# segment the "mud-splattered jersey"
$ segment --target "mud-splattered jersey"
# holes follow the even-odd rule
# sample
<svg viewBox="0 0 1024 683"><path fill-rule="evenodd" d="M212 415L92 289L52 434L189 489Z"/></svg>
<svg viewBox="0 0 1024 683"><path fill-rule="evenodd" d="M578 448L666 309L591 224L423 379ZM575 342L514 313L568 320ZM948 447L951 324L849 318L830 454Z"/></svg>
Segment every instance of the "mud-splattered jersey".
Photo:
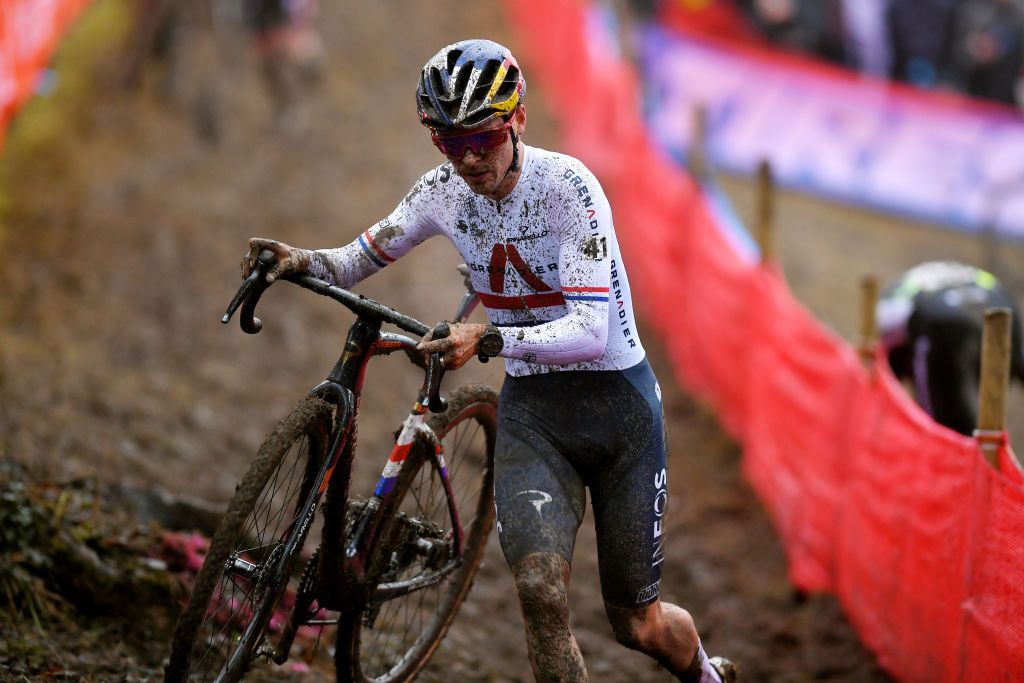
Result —
<svg viewBox="0 0 1024 683"><path fill-rule="evenodd" d="M414 246L437 234L450 238L470 269L472 282L490 321L502 331L507 373L518 376L561 370L622 370L633 366L645 357L636 328L627 278L614 232L610 207L599 182L582 163L572 157L526 146L524 152L522 173L513 191L499 202L473 192L447 162L423 175L390 216L374 225L345 247L314 251L309 273L347 289L406 253Z"/></svg>

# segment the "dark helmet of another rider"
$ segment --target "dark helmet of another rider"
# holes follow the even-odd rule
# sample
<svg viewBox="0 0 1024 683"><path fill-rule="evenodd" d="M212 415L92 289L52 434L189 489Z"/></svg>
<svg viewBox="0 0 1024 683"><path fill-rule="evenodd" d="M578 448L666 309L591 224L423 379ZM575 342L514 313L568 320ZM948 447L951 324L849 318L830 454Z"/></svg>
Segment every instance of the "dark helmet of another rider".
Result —
<svg viewBox="0 0 1024 683"><path fill-rule="evenodd" d="M517 63L510 50L495 42L483 39L473 39L454 43L443 48L426 63L421 72L416 92L417 110L421 123L433 129L472 129L495 117L508 118L522 102L525 91L525 80Z"/></svg>

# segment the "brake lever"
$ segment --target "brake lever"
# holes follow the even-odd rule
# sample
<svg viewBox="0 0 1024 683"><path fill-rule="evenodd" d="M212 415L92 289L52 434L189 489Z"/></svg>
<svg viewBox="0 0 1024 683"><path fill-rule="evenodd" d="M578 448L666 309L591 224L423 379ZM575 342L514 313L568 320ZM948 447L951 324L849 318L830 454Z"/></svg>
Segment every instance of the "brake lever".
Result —
<svg viewBox="0 0 1024 683"><path fill-rule="evenodd" d="M425 392L427 396L427 405L430 411L437 413L444 412L448 406L447 400L440 396L440 384L445 371L442 361L443 353L431 353L427 371ZM450 326L443 321L437 324L432 332L431 339L442 339L450 336Z"/></svg>
<svg viewBox="0 0 1024 683"><path fill-rule="evenodd" d="M258 271L253 271L248 278L243 281L228 305L227 309L221 319L222 324L227 324L242 303L248 295L254 284L254 280L259 277Z"/></svg>
<svg viewBox="0 0 1024 683"><path fill-rule="evenodd" d="M227 324L240 305L242 309L240 323L242 330L249 334L257 334L262 328L262 321L254 316L254 310L263 292L270 286L266 282L266 275L277 260L270 250L263 250L259 255L256 266L251 274L243 282L229 304L227 309L221 320L222 324Z"/></svg>

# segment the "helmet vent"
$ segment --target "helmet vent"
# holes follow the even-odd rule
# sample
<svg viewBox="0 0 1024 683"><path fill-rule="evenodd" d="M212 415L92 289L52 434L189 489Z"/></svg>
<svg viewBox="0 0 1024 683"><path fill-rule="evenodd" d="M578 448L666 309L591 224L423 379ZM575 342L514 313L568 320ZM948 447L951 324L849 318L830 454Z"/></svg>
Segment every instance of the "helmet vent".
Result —
<svg viewBox="0 0 1024 683"><path fill-rule="evenodd" d="M436 96L445 92L442 77L440 71L435 68L430 70L431 89Z"/></svg>
<svg viewBox="0 0 1024 683"><path fill-rule="evenodd" d="M448 53L447 58L447 70L450 74L454 68L457 62L462 55L463 51L459 49L453 49Z"/></svg>
<svg viewBox="0 0 1024 683"><path fill-rule="evenodd" d="M503 81L496 94L499 99L503 100L512 95L520 80L520 73L517 67L511 65Z"/></svg>
<svg viewBox="0 0 1024 683"><path fill-rule="evenodd" d="M486 96L493 84L494 79L500 66L499 62L490 59L482 71L473 95L474 102L481 101Z"/></svg>
<svg viewBox="0 0 1024 683"><path fill-rule="evenodd" d="M486 121L492 117L493 112L486 108L480 110L469 116L467 116L464 122L467 127L473 127Z"/></svg>
<svg viewBox="0 0 1024 683"><path fill-rule="evenodd" d="M472 75L472 64L466 64L459 71L454 84L451 89L452 94L464 94L466 90L466 87Z"/></svg>

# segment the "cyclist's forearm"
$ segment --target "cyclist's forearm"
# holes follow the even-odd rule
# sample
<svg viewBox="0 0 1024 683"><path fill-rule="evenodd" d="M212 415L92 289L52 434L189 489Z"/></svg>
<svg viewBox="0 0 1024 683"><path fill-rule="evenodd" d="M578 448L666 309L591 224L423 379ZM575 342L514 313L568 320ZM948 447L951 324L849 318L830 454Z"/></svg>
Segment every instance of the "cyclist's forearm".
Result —
<svg viewBox="0 0 1024 683"><path fill-rule="evenodd" d="M308 251L309 260L306 272L313 276L326 281L333 285L344 288L349 288L381 269L381 267L353 249L351 244L341 248L316 250Z"/></svg>
<svg viewBox="0 0 1024 683"><path fill-rule="evenodd" d="M437 223L421 216L412 215L402 204L389 217L380 221L366 230L354 240L343 247L311 251L307 273L343 288L349 288L395 261L415 246L437 232Z"/></svg>
<svg viewBox="0 0 1024 683"><path fill-rule="evenodd" d="M500 330L504 344L500 356L537 363L558 365L599 359L605 353L608 332L607 317L607 305L600 305L577 305L569 315L547 323L531 327L505 327Z"/></svg>

